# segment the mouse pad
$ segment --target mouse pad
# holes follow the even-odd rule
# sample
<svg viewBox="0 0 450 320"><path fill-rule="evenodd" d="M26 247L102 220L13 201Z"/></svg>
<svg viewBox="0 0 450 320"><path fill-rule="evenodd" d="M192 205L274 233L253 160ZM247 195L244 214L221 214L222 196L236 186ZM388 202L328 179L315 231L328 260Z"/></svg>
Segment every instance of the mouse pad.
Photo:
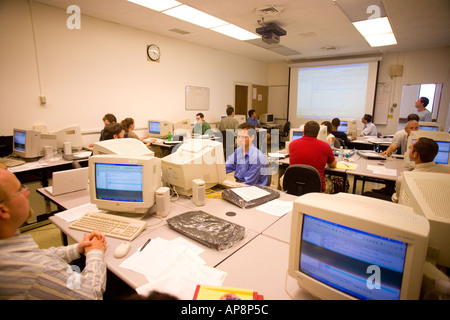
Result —
<svg viewBox="0 0 450 320"><path fill-rule="evenodd" d="M202 211L189 211L177 216L167 219L169 227L209 247L219 250L223 250L232 247L235 243L244 238L245 232L245 228L241 226L219 218L211 215Z"/></svg>

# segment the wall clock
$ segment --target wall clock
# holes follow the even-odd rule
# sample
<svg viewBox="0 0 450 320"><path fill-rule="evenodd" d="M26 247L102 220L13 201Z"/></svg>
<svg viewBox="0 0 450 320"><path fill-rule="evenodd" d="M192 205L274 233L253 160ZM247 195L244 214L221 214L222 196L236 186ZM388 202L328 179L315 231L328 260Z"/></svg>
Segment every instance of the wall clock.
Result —
<svg viewBox="0 0 450 320"><path fill-rule="evenodd" d="M152 44L147 46L147 54L148 58L152 61L158 61L160 58L160 50L158 46L154 44Z"/></svg>

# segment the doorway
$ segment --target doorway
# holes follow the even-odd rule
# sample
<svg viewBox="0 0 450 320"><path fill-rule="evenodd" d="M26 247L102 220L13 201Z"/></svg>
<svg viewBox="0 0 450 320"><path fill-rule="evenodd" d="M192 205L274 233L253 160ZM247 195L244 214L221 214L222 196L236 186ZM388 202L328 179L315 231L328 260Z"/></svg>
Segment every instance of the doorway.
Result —
<svg viewBox="0 0 450 320"><path fill-rule="evenodd" d="M249 91L250 85L235 85L235 114L238 115L245 115L247 118L248 105Z"/></svg>

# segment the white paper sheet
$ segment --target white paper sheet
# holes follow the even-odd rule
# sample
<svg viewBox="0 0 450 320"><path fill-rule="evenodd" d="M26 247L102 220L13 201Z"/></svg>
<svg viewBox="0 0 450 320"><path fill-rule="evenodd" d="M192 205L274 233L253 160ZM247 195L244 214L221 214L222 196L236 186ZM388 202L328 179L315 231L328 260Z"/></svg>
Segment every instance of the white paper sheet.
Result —
<svg viewBox="0 0 450 320"><path fill-rule="evenodd" d="M96 205L89 203L61 212L55 215L63 219L68 222L72 222L76 220L77 220L83 216L88 212L99 212L99 211Z"/></svg>
<svg viewBox="0 0 450 320"><path fill-rule="evenodd" d="M291 211L292 211L293 206L293 202L291 201L284 201L277 199L275 199L257 207L256 209L275 216L282 216Z"/></svg>

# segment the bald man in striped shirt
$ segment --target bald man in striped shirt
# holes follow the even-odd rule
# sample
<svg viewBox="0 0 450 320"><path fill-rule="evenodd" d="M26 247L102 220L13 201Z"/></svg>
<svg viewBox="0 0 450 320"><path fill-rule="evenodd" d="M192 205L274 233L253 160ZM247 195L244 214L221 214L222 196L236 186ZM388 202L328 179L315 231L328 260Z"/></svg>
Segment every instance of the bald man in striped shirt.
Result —
<svg viewBox="0 0 450 320"><path fill-rule="evenodd" d="M77 299L102 299L106 284L106 265L104 261L104 253L106 249L106 243L104 235L98 231L86 234L80 243L56 248L40 249L30 235L20 235L18 229L30 215L30 209L28 199L29 192L10 171L0 168L0 299L16 300L31 299L40 299L49 300L62 299L66 300ZM84 253L86 257L85 267L82 271L70 262L80 258Z"/></svg>

